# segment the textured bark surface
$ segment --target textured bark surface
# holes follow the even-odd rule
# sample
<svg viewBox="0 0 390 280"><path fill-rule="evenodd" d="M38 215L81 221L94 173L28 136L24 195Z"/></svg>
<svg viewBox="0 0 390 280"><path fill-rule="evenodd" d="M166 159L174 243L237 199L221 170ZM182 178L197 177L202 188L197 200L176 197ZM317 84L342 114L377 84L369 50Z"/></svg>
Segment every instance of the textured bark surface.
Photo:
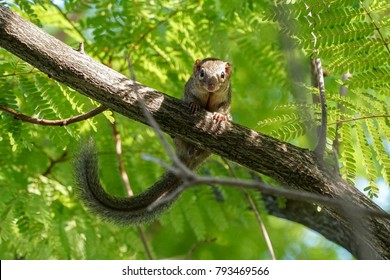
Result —
<svg viewBox="0 0 390 280"><path fill-rule="evenodd" d="M56 80L99 102L109 108L127 117L148 124L137 101L137 94L143 96L145 104L164 132L179 136L188 141L201 145L210 151L277 180L287 187L336 198L344 198L357 206L380 210L380 208L355 188L328 171L316 158L312 152L262 134L234 123L230 124L218 134L209 131L209 122L212 118L210 113L202 112L194 116L181 101L131 80L119 73L95 61L87 55L74 50L4 7L0 4L0 46L11 52ZM345 248L358 258L373 259L383 258L390 259L390 220L381 218L359 217L353 213L325 207L319 213L312 203L288 201L286 209L278 209L272 201L272 197L267 196L267 206L272 214L304 224Z"/></svg>

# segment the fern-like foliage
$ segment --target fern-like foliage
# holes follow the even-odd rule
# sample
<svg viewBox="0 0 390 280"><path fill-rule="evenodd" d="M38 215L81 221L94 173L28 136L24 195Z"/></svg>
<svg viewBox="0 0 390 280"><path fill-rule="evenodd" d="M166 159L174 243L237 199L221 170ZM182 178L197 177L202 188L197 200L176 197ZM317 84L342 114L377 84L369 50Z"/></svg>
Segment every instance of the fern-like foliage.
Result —
<svg viewBox="0 0 390 280"><path fill-rule="evenodd" d="M389 184L390 153L389 146L390 90L390 67L389 63L390 49L390 22L387 15L390 10L390 4L386 1L336 1L297 1L293 2L277 1L276 5L266 14L269 18L280 24L284 32L291 36L310 58L318 57L322 59L323 67L329 71L331 76L326 81L329 114L328 119L329 126L328 143L334 142L341 143L336 147L328 144L329 149L335 149L340 156L340 170L343 176L354 184L357 174L364 174L369 183L365 189L370 197L378 197L377 181L383 179L385 183ZM293 104L297 111L261 121L260 126L280 124L280 128L272 130L271 134L282 139L295 139L303 135L307 127L307 119L296 113L303 106L309 106L313 116L312 125L319 125L319 119L320 113L318 105ZM347 87L347 96L342 96L338 93L337 84L334 79L340 79L343 74L348 74L351 78L338 82L339 87Z"/></svg>

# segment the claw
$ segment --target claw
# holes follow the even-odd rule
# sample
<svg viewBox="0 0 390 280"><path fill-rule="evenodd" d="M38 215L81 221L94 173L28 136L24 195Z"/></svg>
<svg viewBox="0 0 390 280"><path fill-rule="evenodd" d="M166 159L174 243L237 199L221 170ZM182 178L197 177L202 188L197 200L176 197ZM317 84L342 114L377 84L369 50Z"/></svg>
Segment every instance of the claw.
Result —
<svg viewBox="0 0 390 280"><path fill-rule="evenodd" d="M199 111L200 107L199 105L193 102L191 102L190 101L189 106L191 113L197 113L195 112Z"/></svg>
<svg viewBox="0 0 390 280"><path fill-rule="evenodd" d="M220 123L218 122L226 121L226 116L217 112L213 112L213 119L215 123Z"/></svg>

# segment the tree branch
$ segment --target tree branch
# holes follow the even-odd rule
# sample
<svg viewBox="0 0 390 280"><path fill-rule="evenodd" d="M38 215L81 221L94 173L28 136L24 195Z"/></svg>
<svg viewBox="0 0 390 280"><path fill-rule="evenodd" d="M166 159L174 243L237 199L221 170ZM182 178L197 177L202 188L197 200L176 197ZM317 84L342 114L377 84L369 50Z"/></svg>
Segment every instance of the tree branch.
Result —
<svg viewBox="0 0 390 280"><path fill-rule="evenodd" d="M65 126L78 122L85 120L99 114L108 109L104 106L100 106L84 114L82 114L72 117L66 119L58 120L53 120L41 119L28 116L18 112L10 108L0 105L0 111L4 111L8 113L13 115L16 118L21 120L22 121L34 124L42 125L47 126Z"/></svg>
<svg viewBox="0 0 390 280"><path fill-rule="evenodd" d="M321 125L319 131L318 141L317 145L315 149L315 152L318 158L323 159L326 146L327 128L327 107L325 89L324 79L322 65L321 66L321 61L319 58L315 58L314 61L315 63L318 82L317 83L319 91L320 100L321 106Z"/></svg>
<svg viewBox="0 0 390 280"><path fill-rule="evenodd" d="M15 14L4 6L0 4L0 46L6 49L58 81L97 101L108 108L134 120L148 124L138 100L137 94L142 96L146 107L163 131L172 135L176 135L184 140L201 146L210 151L277 180L283 185L295 189L322 195L330 198L345 199L358 206L373 210L382 211L379 207L355 188L340 178L334 175L320 162L312 152L259 133L232 122L226 129L218 135L208 130L207 121L212 119L212 114L205 111L192 115L183 102L134 81L95 61L87 55L76 51ZM390 221L387 219L368 217L360 221L365 230L357 235L348 215L332 207L325 207L320 210L326 214L328 225L333 220L339 227L318 227L318 231L343 246L358 258L390 258Z"/></svg>

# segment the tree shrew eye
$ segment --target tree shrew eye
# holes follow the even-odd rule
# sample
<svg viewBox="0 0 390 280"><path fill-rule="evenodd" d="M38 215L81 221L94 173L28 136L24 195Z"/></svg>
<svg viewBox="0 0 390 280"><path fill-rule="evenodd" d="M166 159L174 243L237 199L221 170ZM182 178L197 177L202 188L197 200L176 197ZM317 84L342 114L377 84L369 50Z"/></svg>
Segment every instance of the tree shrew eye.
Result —
<svg viewBox="0 0 390 280"><path fill-rule="evenodd" d="M205 71L203 68L201 69L199 74L200 78L204 78L205 76Z"/></svg>
<svg viewBox="0 0 390 280"><path fill-rule="evenodd" d="M221 72L221 75L220 75L223 80L225 77L225 72Z"/></svg>

